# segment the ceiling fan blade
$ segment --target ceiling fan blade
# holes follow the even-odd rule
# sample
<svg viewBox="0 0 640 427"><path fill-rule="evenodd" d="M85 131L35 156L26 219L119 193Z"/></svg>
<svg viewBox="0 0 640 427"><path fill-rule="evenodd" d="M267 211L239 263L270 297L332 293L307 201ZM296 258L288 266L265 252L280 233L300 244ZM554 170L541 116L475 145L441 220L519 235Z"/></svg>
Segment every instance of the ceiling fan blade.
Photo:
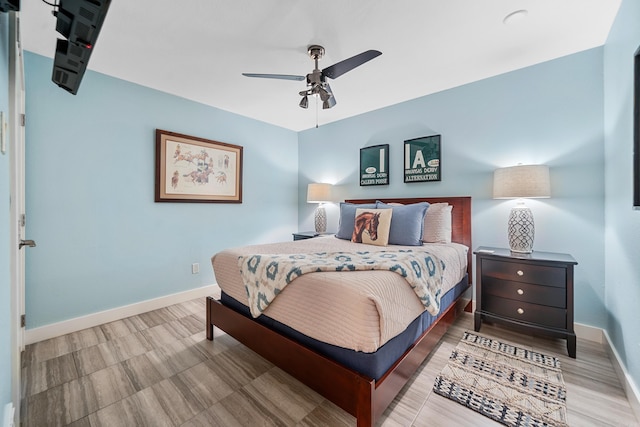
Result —
<svg viewBox="0 0 640 427"><path fill-rule="evenodd" d="M328 67L322 70L322 74L327 77L334 79L359 66L382 54L380 51L374 50L369 50L339 62Z"/></svg>
<svg viewBox="0 0 640 427"><path fill-rule="evenodd" d="M287 80L302 81L306 79L306 77L304 76L292 75L270 74L265 74L245 73L241 73L245 76L250 77L264 78L279 79Z"/></svg>

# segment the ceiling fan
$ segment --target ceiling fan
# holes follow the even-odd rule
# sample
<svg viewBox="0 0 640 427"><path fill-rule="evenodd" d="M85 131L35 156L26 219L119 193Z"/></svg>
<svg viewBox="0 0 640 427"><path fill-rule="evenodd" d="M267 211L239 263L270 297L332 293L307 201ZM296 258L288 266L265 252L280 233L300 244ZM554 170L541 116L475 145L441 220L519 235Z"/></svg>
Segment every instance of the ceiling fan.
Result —
<svg viewBox="0 0 640 427"><path fill-rule="evenodd" d="M359 54L334 64L322 70L318 69L318 61L324 56L325 50L322 46L316 45L309 45L307 52L311 59L315 60L315 67L313 71L305 76L293 75L243 73L244 76L250 77L280 79L289 80L302 81L306 79L308 89L298 92L302 98L299 104L300 108L308 108L308 95L318 95L323 102L323 109L328 109L337 104L333 93L326 78L334 79L380 55L382 52L375 50L368 50Z"/></svg>

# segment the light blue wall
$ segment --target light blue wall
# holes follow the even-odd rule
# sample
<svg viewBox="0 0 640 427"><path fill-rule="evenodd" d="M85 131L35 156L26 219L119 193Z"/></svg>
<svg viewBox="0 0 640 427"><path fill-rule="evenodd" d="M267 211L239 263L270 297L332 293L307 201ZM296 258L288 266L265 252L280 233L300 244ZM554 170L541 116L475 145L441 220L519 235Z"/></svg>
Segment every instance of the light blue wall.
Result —
<svg viewBox="0 0 640 427"><path fill-rule="evenodd" d="M603 245L604 207L603 87L602 74L603 48L597 48L396 105L299 133L300 229L312 229L313 206L303 202L306 183L323 181L338 184L336 198L407 197L450 195L468 195L473 197L472 207L473 245L507 246L506 224L509 211L515 201L492 200L492 175L495 168L519 164L549 164L552 183L552 199L527 201L533 211L536 223L535 250L571 253L579 263L575 276L575 318L577 322L604 328L606 324L604 305L604 256ZM433 134L442 135L442 182L403 184L403 140ZM379 144L390 144L390 186L359 187L359 148ZM336 204L328 209L328 230L336 230L338 210Z"/></svg>
<svg viewBox="0 0 640 427"><path fill-rule="evenodd" d="M638 19L640 15L640 0L623 0L618 15L607 40L604 59L605 102L606 174L605 224L606 252L606 304L608 312L607 331L635 384L640 386L640 318L638 306L640 299L640 210L632 210L633 197L633 55L640 45L640 28Z"/></svg>
<svg viewBox="0 0 640 427"><path fill-rule="evenodd" d="M512 201L491 200L491 179L494 168L522 163L546 163L551 167L552 199L530 201L537 222L536 249L571 253L577 260L575 297L577 322L606 328L636 384L640 381L640 365L637 305L640 295L640 212L631 210L632 54L640 43L640 30L634 17L640 16L640 0L624 0L606 46L583 52L299 133L295 133L92 72L87 73L76 98L51 84L51 60L27 52L27 205L30 235L38 241L38 247L27 254L27 311L30 328L208 284L214 281L209 265L209 255L227 246L288 239L293 230L313 229L313 206L304 202L307 182L335 182L335 200L351 197L411 197L425 195L469 195L473 197L473 244L506 246L506 220ZM243 205L153 204L153 129L160 128L245 146L244 201ZM402 183L402 141L432 134L442 134L443 181L435 183ZM357 178L360 147L386 143L391 145L391 185L380 187L359 187ZM9 347L8 303L0 311L0 349ZM0 221L8 223L8 178L0 182ZM0 69L6 69L6 24L0 20ZM8 274L0 277L0 305L9 300ZM337 228L337 205L328 207L329 230ZM0 368L3 374L10 369L9 351L0 351ZM10 400L9 384L2 376L0 403ZM6 77L0 75L0 109L6 104ZM201 262L201 275L190 275L191 262ZM0 170L8 177L7 158L0 156ZM4 244L0 259L8 260L8 245ZM9 241L4 228L1 241Z"/></svg>
<svg viewBox="0 0 640 427"><path fill-rule="evenodd" d="M26 298L27 327L31 328L215 283L209 258L226 247L253 243L291 239L291 233L297 230L297 133L90 71L85 75L76 97L51 83L52 59L26 52L25 58L27 105L26 151L27 163L27 211L29 236L37 241L37 247L27 253ZM243 204L180 203L154 203L155 135L156 128L244 146ZM200 275L191 275L191 263L200 262Z"/></svg>
<svg viewBox="0 0 640 427"><path fill-rule="evenodd" d="M9 162L8 153L4 155L0 154L0 416L3 412L4 405L11 401L11 334L10 315L11 311L10 284L10 215ZM9 57L8 50L9 46L8 13L0 13L0 109L7 117L9 108L8 89L8 71Z"/></svg>

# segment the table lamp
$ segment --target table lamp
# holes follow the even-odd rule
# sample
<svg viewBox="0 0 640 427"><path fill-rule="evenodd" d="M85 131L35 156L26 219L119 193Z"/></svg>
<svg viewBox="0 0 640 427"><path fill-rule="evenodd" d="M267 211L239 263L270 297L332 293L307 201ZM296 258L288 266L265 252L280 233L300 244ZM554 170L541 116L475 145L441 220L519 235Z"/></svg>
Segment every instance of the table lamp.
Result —
<svg viewBox="0 0 640 427"><path fill-rule="evenodd" d="M518 165L511 167L501 168L494 171L493 194L493 199L502 199L550 198L550 181L548 165ZM535 230L533 215L530 209L524 204L524 200L518 200L517 204L511 209L508 222L508 238L511 251L519 253L532 253Z"/></svg>
<svg viewBox="0 0 640 427"><path fill-rule="evenodd" d="M331 185L324 183L312 183L308 184L307 197L307 203L317 203L319 204L315 211L314 215L315 231L318 233L326 233L326 225L327 221L325 209L322 204L331 201L330 195L331 191Z"/></svg>

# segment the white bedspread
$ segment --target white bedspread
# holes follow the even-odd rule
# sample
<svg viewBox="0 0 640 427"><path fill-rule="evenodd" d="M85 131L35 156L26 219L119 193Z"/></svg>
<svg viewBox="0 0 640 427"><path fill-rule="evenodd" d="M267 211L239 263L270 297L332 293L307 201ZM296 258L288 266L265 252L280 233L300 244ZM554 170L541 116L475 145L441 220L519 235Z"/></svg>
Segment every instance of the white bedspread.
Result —
<svg viewBox="0 0 640 427"><path fill-rule="evenodd" d="M426 309L434 316L440 312L440 298L442 290L442 273L445 266L442 261L429 252L415 249L415 250L387 251L323 252L284 254L255 254L239 257L238 262L248 296L249 307L253 317L259 317L284 289L297 278L304 274L319 272L345 272L375 270L392 271L405 279L414 291Z"/></svg>
<svg viewBox="0 0 640 427"><path fill-rule="evenodd" d="M374 352L387 341L401 332L426 309L404 278L390 271L353 271L344 273L332 272L320 272L305 274L292 281L266 309L264 314L314 339L342 347L365 352ZM417 249L429 251L442 260L446 266L443 276L443 295L463 278L466 272L467 247L458 243L444 244L426 244L420 247L391 246L383 247L353 243L346 240L338 239L331 235L299 241L247 246L225 250L212 257L212 263L217 283L227 295L248 306L247 293L238 266L239 256L258 254L331 252L350 252L359 250L378 251L405 249Z"/></svg>

